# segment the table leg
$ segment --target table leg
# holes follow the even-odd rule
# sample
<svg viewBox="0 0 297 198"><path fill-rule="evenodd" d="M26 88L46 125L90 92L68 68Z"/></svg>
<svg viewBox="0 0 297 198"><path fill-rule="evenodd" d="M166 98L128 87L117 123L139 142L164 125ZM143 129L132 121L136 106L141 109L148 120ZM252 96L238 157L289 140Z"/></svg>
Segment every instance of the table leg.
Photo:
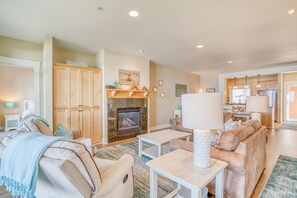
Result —
<svg viewBox="0 0 297 198"><path fill-rule="evenodd" d="M150 198L157 198L157 173L152 169L154 168L150 168Z"/></svg>
<svg viewBox="0 0 297 198"><path fill-rule="evenodd" d="M215 196L217 198L223 198L224 196L224 169L222 170L218 173L216 177L215 188L215 193L216 191Z"/></svg>
<svg viewBox="0 0 297 198"><path fill-rule="evenodd" d="M191 198L202 198L202 190L192 189L191 192Z"/></svg>
<svg viewBox="0 0 297 198"><path fill-rule="evenodd" d="M158 147L158 156L156 157L160 157L162 154L162 144L159 144Z"/></svg>
<svg viewBox="0 0 297 198"><path fill-rule="evenodd" d="M139 157L142 157L142 150L143 148L142 141L139 137Z"/></svg>

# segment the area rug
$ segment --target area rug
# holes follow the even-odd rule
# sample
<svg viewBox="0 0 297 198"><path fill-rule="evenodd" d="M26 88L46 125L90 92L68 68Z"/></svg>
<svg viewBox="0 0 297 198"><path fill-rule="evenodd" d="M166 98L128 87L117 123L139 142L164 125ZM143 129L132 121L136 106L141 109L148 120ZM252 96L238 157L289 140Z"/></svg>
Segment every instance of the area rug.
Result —
<svg viewBox="0 0 297 198"><path fill-rule="evenodd" d="M297 123L283 123L280 128L281 129L290 129L297 130Z"/></svg>
<svg viewBox="0 0 297 198"><path fill-rule="evenodd" d="M280 198L278 197L286 198L290 198L297 197L297 158L295 158L287 156L280 155L266 184L262 192L260 197L263 198Z"/></svg>
<svg viewBox="0 0 297 198"><path fill-rule="evenodd" d="M97 157L105 159L118 159L125 154L129 154L133 156L135 160L135 163L133 167L134 183L134 198L148 198L149 196L150 187L149 168L144 164L148 161L152 159L144 156L140 157L138 155L138 141L131 142L120 144L114 146L103 148L97 151L95 155ZM176 188L176 184L170 180L162 176L158 176L158 197L163 197L172 191ZM149 144L143 143L144 148L148 148Z"/></svg>

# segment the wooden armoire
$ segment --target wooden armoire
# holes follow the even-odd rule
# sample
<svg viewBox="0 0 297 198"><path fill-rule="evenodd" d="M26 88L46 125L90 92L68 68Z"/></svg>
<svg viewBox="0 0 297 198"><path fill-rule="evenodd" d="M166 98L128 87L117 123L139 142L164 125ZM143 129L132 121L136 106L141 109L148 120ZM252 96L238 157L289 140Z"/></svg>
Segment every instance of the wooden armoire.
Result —
<svg viewBox="0 0 297 198"><path fill-rule="evenodd" d="M102 142L102 111L101 107L102 103L102 81L101 70L98 68L82 67L55 63L53 67L53 99L54 111L53 115L54 129L59 123L66 127L72 131L80 131L83 137L90 138L94 144Z"/></svg>

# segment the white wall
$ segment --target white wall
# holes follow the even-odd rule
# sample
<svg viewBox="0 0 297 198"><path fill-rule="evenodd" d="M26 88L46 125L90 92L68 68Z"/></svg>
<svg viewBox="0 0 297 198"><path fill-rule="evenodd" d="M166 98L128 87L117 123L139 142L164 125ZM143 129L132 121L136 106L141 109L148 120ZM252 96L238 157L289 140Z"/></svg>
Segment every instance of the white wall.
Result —
<svg viewBox="0 0 297 198"><path fill-rule="evenodd" d="M42 61L42 45L40 44L29 42L11 38L0 36L0 56L15 58L24 59L29 60Z"/></svg>
<svg viewBox="0 0 297 198"><path fill-rule="evenodd" d="M34 70L32 69L14 67L6 66L0 66L0 126L4 126L4 115L10 113L21 113L24 107L22 102L27 99L34 100ZM5 109L5 102L15 102L15 108L10 110Z"/></svg>
<svg viewBox="0 0 297 198"><path fill-rule="evenodd" d="M74 61L83 62L87 63L89 67L96 67L97 63L96 62L96 54L91 54L83 52L66 49L54 47L53 52L53 62L56 63L61 63L66 64L66 61L69 60Z"/></svg>
<svg viewBox="0 0 297 198"><path fill-rule="evenodd" d="M200 86L205 92L207 88L215 88L215 91L218 92L219 90L219 73L215 71L211 71L207 72L204 72L200 73Z"/></svg>
<svg viewBox="0 0 297 198"><path fill-rule="evenodd" d="M149 60L134 56L127 55L107 50L104 50L104 74L106 78L105 77L104 84L107 85L111 85L115 80L119 81L119 69L124 69L128 70L139 71L140 73L140 87L144 86L149 87L150 80L149 71L150 73L149 66Z"/></svg>
<svg viewBox="0 0 297 198"><path fill-rule="evenodd" d="M182 84L187 85L187 89L188 93L194 93L199 91L200 85L200 80L199 75L189 73L170 67L157 64L151 63L150 68L150 78L151 90L153 86L157 86L158 90L156 93L152 92L150 94L150 130L159 129L165 128L169 126L169 121L173 116L173 110L176 109L181 102L181 97L175 97L175 84ZM158 83L159 80L163 80L164 83L163 86L159 86ZM161 98L160 94L163 92L166 94L165 98Z"/></svg>

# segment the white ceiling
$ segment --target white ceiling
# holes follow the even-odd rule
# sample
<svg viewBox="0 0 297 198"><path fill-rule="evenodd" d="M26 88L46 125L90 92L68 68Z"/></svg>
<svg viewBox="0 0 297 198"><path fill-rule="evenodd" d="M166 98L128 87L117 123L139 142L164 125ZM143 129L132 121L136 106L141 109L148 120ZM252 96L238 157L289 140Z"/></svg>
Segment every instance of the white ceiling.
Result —
<svg viewBox="0 0 297 198"><path fill-rule="evenodd" d="M148 58L157 63L180 68L189 71L221 70L222 71L247 69L261 67L269 65L297 61L297 11L292 15L288 15L288 9L297 8L297 0L180 0L46 0L0 0L0 35L41 43L45 35L51 35L58 40L59 45L77 50L95 53L102 49L107 49ZM141 15L136 18L132 18L127 14L132 10L137 10ZM197 49L196 44L204 44L204 49ZM140 55L136 52L141 48L146 52ZM103 7L104 11L98 11L96 7ZM233 60L234 64L227 64L228 60Z"/></svg>

